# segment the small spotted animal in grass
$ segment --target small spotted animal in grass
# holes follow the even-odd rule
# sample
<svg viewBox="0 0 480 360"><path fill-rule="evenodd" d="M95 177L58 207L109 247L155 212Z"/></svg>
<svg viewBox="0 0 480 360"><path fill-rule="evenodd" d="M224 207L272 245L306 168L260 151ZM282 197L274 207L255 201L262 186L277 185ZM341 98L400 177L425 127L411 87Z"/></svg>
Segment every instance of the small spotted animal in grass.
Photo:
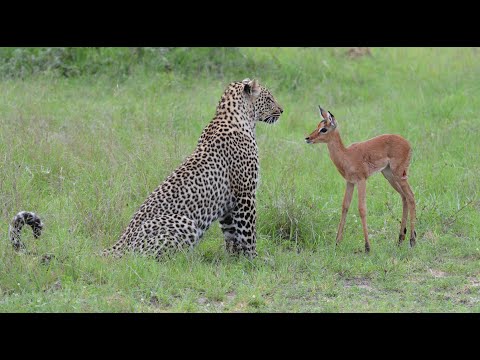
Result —
<svg viewBox="0 0 480 360"><path fill-rule="evenodd" d="M229 84L222 96L213 119L203 131L193 153L151 193L135 214L119 239L112 247L103 251L102 255L122 256L127 250L158 257L175 250L193 248L214 221L218 220L225 239L227 252L234 254L241 254L251 257L256 257L256 195L259 168L258 153L255 137L256 122L276 123L283 110L268 89L259 84L256 80L246 79L242 81Z"/></svg>
<svg viewBox="0 0 480 360"><path fill-rule="evenodd" d="M12 222L9 227L9 237L11 242L13 246L16 251L23 251L27 248L24 245L21 240L21 231L24 225L28 225L32 227L34 237L37 238L40 236L44 225L39 217L35 213L26 211L21 211L13 218Z"/></svg>

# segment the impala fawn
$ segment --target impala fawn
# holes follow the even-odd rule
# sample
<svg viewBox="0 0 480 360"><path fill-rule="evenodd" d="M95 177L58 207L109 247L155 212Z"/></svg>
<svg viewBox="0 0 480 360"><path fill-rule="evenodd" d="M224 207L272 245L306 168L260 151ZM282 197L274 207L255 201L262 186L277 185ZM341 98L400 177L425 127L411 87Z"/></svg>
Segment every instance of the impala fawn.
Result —
<svg viewBox="0 0 480 360"><path fill-rule="evenodd" d="M367 213L366 200L366 179L374 173L381 171L392 187L401 195L403 206L403 212L398 243L399 245L405 239L407 216L410 211L410 246L414 246L416 241L415 222L416 211L414 195L407 181L407 174L411 156L411 148L408 142L402 136L386 134L378 136L366 141L352 144L347 148L343 145L334 115L318 106L323 119L316 128L305 140L308 144L326 143L329 151L330 157L340 173L346 181L346 187L342 207L342 213L337 233L336 244L341 241L347 213L351 202L354 186L357 185L358 191L358 204L365 240L365 251L369 253L370 247L366 218Z"/></svg>

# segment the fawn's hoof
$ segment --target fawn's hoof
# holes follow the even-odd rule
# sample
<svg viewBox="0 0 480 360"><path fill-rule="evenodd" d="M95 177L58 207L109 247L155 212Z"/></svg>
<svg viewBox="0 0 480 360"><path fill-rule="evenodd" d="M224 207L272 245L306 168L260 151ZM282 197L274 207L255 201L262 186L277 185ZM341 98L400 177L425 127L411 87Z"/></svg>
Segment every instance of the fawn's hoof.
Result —
<svg viewBox="0 0 480 360"><path fill-rule="evenodd" d="M414 231L413 235L410 239L410 247L414 247L416 243L416 231Z"/></svg>
<svg viewBox="0 0 480 360"><path fill-rule="evenodd" d="M407 230L406 228L407 227L403 228L403 232L401 231L399 235L398 241L398 245L400 245L405 239L406 234Z"/></svg>

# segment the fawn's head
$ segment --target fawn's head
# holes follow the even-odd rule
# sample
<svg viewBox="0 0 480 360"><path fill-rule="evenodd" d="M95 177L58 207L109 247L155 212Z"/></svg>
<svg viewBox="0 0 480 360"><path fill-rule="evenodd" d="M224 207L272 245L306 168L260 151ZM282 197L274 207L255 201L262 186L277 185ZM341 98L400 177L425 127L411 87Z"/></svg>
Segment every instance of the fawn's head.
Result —
<svg viewBox="0 0 480 360"><path fill-rule="evenodd" d="M337 125L334 115L318 106L319 107L320 115L322 116L323 120L319 123L317 127L305 140L308 144L313 144L321 142L324 143L328 143L332 137L332 133L335 132Z"/></svg>

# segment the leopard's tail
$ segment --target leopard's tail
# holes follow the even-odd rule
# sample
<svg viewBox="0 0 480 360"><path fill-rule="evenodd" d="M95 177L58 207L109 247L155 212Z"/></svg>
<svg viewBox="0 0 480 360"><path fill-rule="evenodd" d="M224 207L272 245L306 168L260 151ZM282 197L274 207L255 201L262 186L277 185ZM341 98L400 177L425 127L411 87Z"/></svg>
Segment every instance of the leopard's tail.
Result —
<svg viewBox="0 0 480 360"><path fill-rule="evenodd" d="M127 245L123 240L124 239L120 239L119 241L112 246L101 251L100 256L105 256L117 258L121 258L123 255L126 249Z"/></svg>
<svg viewBox="0 0 480 360"><path fill-rule="evenodd" d="M9 227L9 237L15 250L17 251L25 249L25 245L21 242L21 231L24 225L30 225L33 231L33 234L35 238L39 237L44 226L43 222L41 220L35 213L26 211L21 211L13 218L12 222Z"/></svg>

